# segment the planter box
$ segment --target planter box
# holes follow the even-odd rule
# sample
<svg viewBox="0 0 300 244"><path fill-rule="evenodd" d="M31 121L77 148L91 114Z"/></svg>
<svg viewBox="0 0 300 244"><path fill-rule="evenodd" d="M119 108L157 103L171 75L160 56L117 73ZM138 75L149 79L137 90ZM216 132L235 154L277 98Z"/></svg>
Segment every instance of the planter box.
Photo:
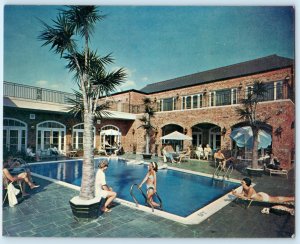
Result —
<svg viewBox="0 0 300 244"><path fill-rule="evenodd" d="M143 155L143 159L151 159L152 155L153 154L141 154Z"/></svg>
<svg viewBox="0 0 300 244"><path fill-rule="evenodd" d="M69 201L74 217L78 218L79 219L95 219L99 217L100 208L102 200L103 199L96 198L89 200L84 201L84 200L79 199L78 195Z"/></svg>
<svg viewBox="0 0 300 244"><path fill-rule="evenodd" d="M264 174L264 169L262 168L256 168L258 169L251 168L247 167L249 168L246 168L247 173L249 176L253 176L260 177Z"/></svg>

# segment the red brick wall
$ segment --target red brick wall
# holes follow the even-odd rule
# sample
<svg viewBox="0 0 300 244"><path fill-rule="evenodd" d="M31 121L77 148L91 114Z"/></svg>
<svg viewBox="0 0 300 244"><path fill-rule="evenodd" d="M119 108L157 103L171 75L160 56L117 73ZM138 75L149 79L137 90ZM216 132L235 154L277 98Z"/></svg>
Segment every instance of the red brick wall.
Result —
<svg viewBox="0 0 300 244"><path fill-rule="evenodd" d="M152 153L155 149L155 144L158 144L160 150L161 144L160 138L162 135L162 127L169 124L175 124L188 129L187 135L192 135L192 126L203 123L211 123L227 129L226 135L222 138L221 147L225 149L231 149L231 140L229 136L231 132L231 127L240 122L236 114L235 109L238 105L231 106L206 107L198 109L170 111L166 112L157 112L153 120L153 124L158 128L158 133L152 135ZM282 100L280 101L264 102L259 105L259 112L271 115L271 119L267 122L273 129L272 139L273 138L272 150L286 166L290 168L292 153L295 149L295 129L291 128L291 124L295 121L295 104L290 100ZM251 85L253 81L258 80L266 82L271 81L284 80L287 75L292 77L292 70L289 68L280 70L272 71L245 77L236 78L169 91L148 95L153 101L155 97L157 100L170 97L189 95L199 93L207 89L208 92L225 88L239 87L240 83L242 84L244 89L246 85ZM98 130L104 126L109 124L117 126L122 133L122 144L125 151L132 152L135 145L138 153L144 152L145 143L145 134L144 130L138 127L141 125L138 119L135 121L113 120L102 120L100 125L96 124L97 135L96 142L96 147L99 147L100 138ZM68 117L64 114L47 113L9 108L4 108L4 117L12 117L28 123L28 128L40 122L51 119L62 123L67 126L67 146L71 141L70 128L74 125L81 122L73 118ZM118 94L110 98L114 101L128 103L132 105L140 105L145 95L140 93L132 92ZM35 145L35 130L29 129L28 140L29 144ZM36 120L29 120L29 113L36 113ZM281 135L275 135L276 129L280 126L283 130ZM182 105L180 99L178 104ZM138 117L143 116L140 113ZM278 113L279 110L283 112Z"/></svg>

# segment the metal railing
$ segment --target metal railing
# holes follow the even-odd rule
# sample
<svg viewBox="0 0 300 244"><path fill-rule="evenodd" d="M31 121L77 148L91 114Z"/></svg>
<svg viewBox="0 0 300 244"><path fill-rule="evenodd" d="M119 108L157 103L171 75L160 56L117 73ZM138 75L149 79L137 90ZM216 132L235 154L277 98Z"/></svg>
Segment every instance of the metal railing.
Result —
<svg viewBox="0 0 300 244"><path fill-rule="evenodd" d="M12 97L25 99L32 100L64 104L70 104L68 99L75 99L76 97L74 94L42 88L26 85L8 82L4 82L3 85L3 96L6 97Z"/></svg>

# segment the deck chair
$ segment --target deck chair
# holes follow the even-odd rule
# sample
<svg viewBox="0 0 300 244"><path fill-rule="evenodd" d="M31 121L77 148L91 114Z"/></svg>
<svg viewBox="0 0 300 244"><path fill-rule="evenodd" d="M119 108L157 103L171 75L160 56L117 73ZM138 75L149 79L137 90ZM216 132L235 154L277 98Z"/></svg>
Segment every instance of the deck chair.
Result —
<svg viewBox="0 0 300 244"><path fill-rule="evenodd" d="M281 170L272 169L265 167L265 172L269 174L271 177L273 174L278 175L283 175L287 177L288 180L288 170L283 169Z"/></svg>
<svg viewBox="0 0 300 244"><path fill-rule="evenodd" d="M179 155L179 161L181 157L181 162L188 162L189 159L190 161L191 151L190 149L186 149L188 150L183 154Z"/></svg>
<svg viewBox="0 0 300 244"><path fill-rule="evenodd" d="M295 202L278 202L262 201L252 199L248 199L236 197L235 201L241 201L246 204L246 208L249 208L253 202L254 203L255 203L263 205L279 205L294 206L295 204Z"/></svg>

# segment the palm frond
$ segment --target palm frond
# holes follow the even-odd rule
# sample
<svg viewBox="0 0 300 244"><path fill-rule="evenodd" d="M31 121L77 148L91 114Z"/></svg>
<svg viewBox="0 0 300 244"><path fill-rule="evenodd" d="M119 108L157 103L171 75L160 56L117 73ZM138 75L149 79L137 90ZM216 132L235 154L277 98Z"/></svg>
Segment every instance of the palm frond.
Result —
<svg viewBox="0 0 300 244"><path fill-rule="evenodd" d="M69 25L67 20L65 16L61 14L59 14L56 20L53 20L54 26L54 27L49 26L49 25L42 21L41 21L44 28L38 37L39 40L44 42L41 46L51 45L50 50L52 50L56 53L58 53L62 56L65 51L71 52L76 49L76 44L74 40L72 38L74 34L74 28L70 25Z"/></svg>
<svg viewBox="0 0 300 244"><path fill-rule="evenodd" d="M68 9L63 11L63 12L67 17L69 22L75 29L76 33L81 35L82 37L86 37L89 39L94 30L94 26L96 22L105 18L105 15L102 15L98 14L98 10L96 6L68 6Z"/></svg>

